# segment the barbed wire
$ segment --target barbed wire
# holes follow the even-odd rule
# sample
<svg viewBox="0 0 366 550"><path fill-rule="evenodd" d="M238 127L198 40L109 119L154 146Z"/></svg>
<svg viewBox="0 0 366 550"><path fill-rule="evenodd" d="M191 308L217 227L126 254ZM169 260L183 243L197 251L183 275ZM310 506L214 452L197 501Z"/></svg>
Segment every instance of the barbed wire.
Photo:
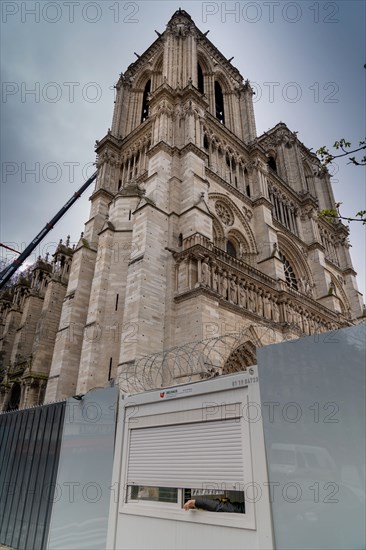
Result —
<svg viewBox="0 0 366 550"><path fill-rule="evenodd" d="M172 385L185 384L194 381L210 378L221 374L228 359L237 348L244 343L249 341L256 347L261 347L265 336L268 344L268 334L273 328L260 325L250 325L241 331L228 333L224 335L191 342L181 346L172 347L162 352L142 357L133 362L122 365L117 381L120 390L126 393L139 393L147 390L164 388ZM245 370L247 365L243 364L242 370Z"/></svg>

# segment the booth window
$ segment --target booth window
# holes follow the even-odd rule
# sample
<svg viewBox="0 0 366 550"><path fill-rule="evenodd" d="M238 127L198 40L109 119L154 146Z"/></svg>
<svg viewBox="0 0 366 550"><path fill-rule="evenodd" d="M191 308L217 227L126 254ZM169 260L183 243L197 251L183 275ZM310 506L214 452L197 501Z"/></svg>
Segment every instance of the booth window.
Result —
<svg viewBox="0 0 366 550"><path fill-rule="evenodd" d="M147 486L130 486L127 498L128 501L150 501L155 502L178 503L178 489L176 488L161 487Z"/></svg>
<svg viewBox="0 0 366 550"><path fill-rule="evenodd" d="M244 502L244 474L243 470L242 425L239 418L149 427L134 428L130 430L127 475L126 502L147 501L151 503L160 503L181 508L186 500L197 497L222 500L228 499L232 502Z"/></svg>
<svg viewBox="0 0 366 550"><path fill-rule="evenodd" d="M144 501L152 503L154 502L158 503L173 504L178 505L181 509L184 503L191 499L203 499L206 501L213 501L219 503L239 503L243 504L245 502L244 491L229 491L225 489L213 488L214 484L209 487L183 488L144 486L129 486L127 494L127 502L135 502Z"/></svg>

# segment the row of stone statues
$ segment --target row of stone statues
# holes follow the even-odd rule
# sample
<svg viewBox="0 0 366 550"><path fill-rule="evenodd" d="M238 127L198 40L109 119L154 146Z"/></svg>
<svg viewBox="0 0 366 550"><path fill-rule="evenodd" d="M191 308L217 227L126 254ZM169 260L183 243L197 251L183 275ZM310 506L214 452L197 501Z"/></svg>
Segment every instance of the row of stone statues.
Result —
<svg viewBox="0 0 366 550"><path fill-rule="evenodd" d="M210 266L208 257L201 261L201 279L198 284L211 289L216 292L223 298L228 301L262 317L273 322L285 322L291 325L297 326L301 332L309 335L317 332L321 332L338 328L336 324L324 321L318 316L313 315L300 306L294 304L289 300L279 302L278 298L269 291L263 289L254 284L235 275L231 274L217 266Z"/></svg>

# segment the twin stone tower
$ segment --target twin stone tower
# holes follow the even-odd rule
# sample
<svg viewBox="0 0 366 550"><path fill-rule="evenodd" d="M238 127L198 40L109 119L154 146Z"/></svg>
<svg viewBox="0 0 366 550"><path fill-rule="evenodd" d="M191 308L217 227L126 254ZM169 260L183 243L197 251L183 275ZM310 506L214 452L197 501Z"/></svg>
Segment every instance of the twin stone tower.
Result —
<svg viewBox="0 0 366 550"><path fill-rule="evenodd" d="M348 230L342 223L330 223L318 213L335 205L329 175L321 166L318 159L282 122L258 138L256 130L251 86L196 26L187 12L180 10L173 14L164 33L119 77L112 127L96 145L98 175L91 199L91 212L81 239L73 250L61 244L52 263L39 259L26 285L22 278L6 297L7 305L3 310L2 359L5 374L1 389L3 409L57 400L107 385L116 378L123 390L133 391L242 370L256 362L254 348L283 340L332 330L351 324L362 316L362 303L349 253ZM6 320L10 314L16 321L11 335ZM28 324L27 345L18 333ZM28 317L33 306L32 324Z"/></svg>

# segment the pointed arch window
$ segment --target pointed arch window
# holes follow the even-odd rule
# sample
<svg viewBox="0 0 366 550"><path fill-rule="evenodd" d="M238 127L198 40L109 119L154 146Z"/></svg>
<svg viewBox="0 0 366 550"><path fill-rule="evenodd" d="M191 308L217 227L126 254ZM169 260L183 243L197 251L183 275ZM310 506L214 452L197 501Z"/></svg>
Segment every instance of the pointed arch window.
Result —
<svg viewBox="0 0 366 550"><path fill-rule="evenodd" d="M314 183L314 175L308 164L303 163L304 168L305 180L306 188L308 192L315 196Z"/></svg>
<svg viewBox="0 0 366 550"><path fill-rule="evenodd" d="M296 276L292 266L285 256L280 252L280 257L282 261L283 264L285 277L287 285L291 288L298 290L298 284Z"/></svg>
<svg viewBox="0 0 366 550"><path fill-rule="evenodd" d="M204 146L205 150L209 150L209 141L207 136L205 133L204 138Z"/></svg>
<svg viewBox="0 0 366 550"><path fill-rule="evenodd" d="M197 67L197 86L199 91L203 94L204 94L204 78L202 68L200 64L198 62Z"/></svg>
<svg viewBox="0 0 366 550"><path fill-rule="evenodd" d="M244 186L246 194L249 197L251 197L251 193L249 181L249 176L247 168L244 168Z"/></svg>
<svg viewBox="0 0 366 550"><path fill-rule="evenodd" d="M225 124L224 102L224 99L222 90L221 86L218 81L215 81L215 88L214 86L215 94L215 110L216 118L221 122L219 123Z"/></svg>
<svg viewBox="0 0 366 550"><path fill-rule="evenodd" d="M228 240L226 244L226 250L227 254L231 255L231 256L236 258L237 255L235 246L234 245L232 242L233 241Z"/></svg>
<svg viewBox="0 0 366 550"><path fill-rule="evenodd" d="M234 183L235 187L238 188L238 183L237 170L237 166L234 158L232 158L231 161L231 165L232 181L233 179L232 183Z"/></svg>
<svg viewBox="0 0 366 550"><path fill-rule="evenodd" d="M272 156L271 155L268 159L268 164L269 168L270 168L275 172L277 172L277 167L275 158Z"/></svg>
<svg viewBox="0 0 366 550"><path fill-rule="evenodd" d="M142 108L141 119L141 123L145 121L148 117L149 115L148 94L150 93L151 89L151 79L149 79L146 84L144 89L143 96Z"/></svg>

